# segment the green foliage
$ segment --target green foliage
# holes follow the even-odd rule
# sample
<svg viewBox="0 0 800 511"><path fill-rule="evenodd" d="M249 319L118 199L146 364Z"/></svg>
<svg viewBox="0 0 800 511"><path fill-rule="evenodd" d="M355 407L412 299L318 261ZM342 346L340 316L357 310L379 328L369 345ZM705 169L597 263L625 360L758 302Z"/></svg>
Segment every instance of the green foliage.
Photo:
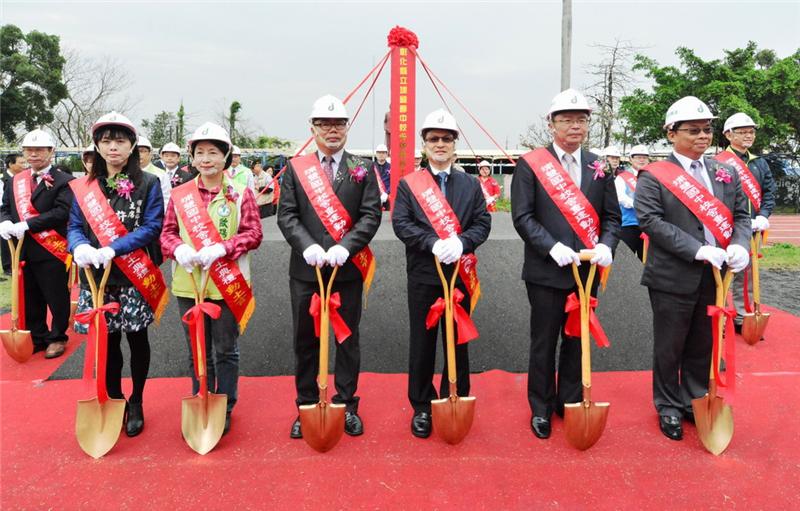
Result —
<svg viewBox="0 0 800 511"><path fill-rule="evenodd" d="M184 106L182 100L179 109L176 115L176 132L173 141L177 144L182 147L185 142L185 111Z"/></svg>
<svg viewBox="0 0 800 511"><path fill-rule="evenodd" d="M777 243L773 245L761 248L764 257L761 263L762 268L767 269L796 269L800 268L800 247L786 243Z"/></svg>
<svg viewBox="0 0 800 511"><path fill-rule="evenodd" d="M148 137L156 150L168 142L175 140L175 136L178 130L178 120L175 114L166 111L162 111L154 116L152 120L144 119L141 124L146 131L147 129Z"/></svg>
<svg viewBox="0 0 800 511"><path fill-rule="evenodd" d="M751 116L759 126L759 132L753 149L756 153L766 148L772 151L796 151L800 142L800 49L786 58L778 59L774 51L766 49L760 51L752 40L745 48L725 50L725 58L705 61L688 48L679 47L676 51L681 63L680 69L672 66L661 66L654 60L643 55L636 55L633 69L642 72L655 83L650 92L638 88L622 99L621 114L627 121L636 143L648 144L664 139L663 120L669 105L684 96L693 95L706 102L719 118L715 126L715 135L718 145L728 145L722 131L724 119L741 110Z"/></svg>
<svg viewBox="0 0 800 511"><path fill-rule="evenodd" d="M24 34L17 26L9 24L0 27L0 106L0 131L6 140L11 141L17 139L15 130L21 125L28 131L53 121L52 107L67 96L67 89L63 81L62 74L65 60L60 51L59 37L35 31Z"/></svg>
<svg viewBox="0 0 800 511"><path fill-rule="evenodd" d="M288 140L272 136L262 135L255 138L240 136L234 142L241 147L265 149L287 149L291 147L292 142Z"/></svg>

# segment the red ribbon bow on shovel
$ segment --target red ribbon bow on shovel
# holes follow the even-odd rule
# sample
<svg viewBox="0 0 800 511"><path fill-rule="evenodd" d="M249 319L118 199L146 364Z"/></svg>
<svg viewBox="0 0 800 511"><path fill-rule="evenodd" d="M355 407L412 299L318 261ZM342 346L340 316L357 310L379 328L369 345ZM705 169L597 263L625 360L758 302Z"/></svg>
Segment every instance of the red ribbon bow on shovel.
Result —
<svg viewBox="0 0 800 511"><path fill-rule="evenodd" d="M189 328L194 364L195 377L200 381L199 360L206 360L205 345L205 327L204 316L207 315L214 319L220 318L221 312L221 307L216 304L208 302L202 302L192 307L183 315L182 320ZM202 353L197 352L202 349Z"/></svg>
<svg viewBox="0 0 800 511"><path fill-rule="evenodd" d="M341 299L338 291L330 296L329 309L329 320L334 332L335 338L339 344L343 343L351 335L351 331L338 312L338 310L341 305ZM320 334L321 299L319 294L315 293L312 297L309 312L314 319L315 334L318 338Z"/></svg>
<svg viewBox="0 0 800 511"><path fill-rule="evenodd" d="M733 319L736 314L735 309L731 307L727 308L714 305L707 306L707 313L712 319L713 345L712 356L712 360L714 372L714 379L716 380L719 394L724 397L729 404L733 404L735 393L736 382L735 371L735 343L733 335L734 330ZM725 376L723 380L719 372L719 356L721 340L717 326L721 315L726 316L726 323L724 331L725 349L724 359L726 364Z"/></svg>
<svg viewBox="0 0 800 511"><path fill-rule="evenodd" d="M453 304L454 320L456 324L458 335L457 344L464 344L478 337L479 334L475 325L471 318L464 308L459 304L465 297L462 291L456 288L453 293L452 300ZM445 310L446 301L441 296L430 308L426 318L426 328L430 329L436 326Z"/></svg>
<svg viewBox="0 0 800 511"><path fill-rule="evenodd" d="M565 307L565 311L568 315L565 327L565 334L572 337L580 337L581 333L580 316L580 301L576 293L573 293L568 296ZM596 297L590 297L590 332L598 347L609 347L610 343L594 311L598 303Z"/></svg>
<svg viewBox="0 0 800 511"><path fill-rule="evenodd" d="M101 405L108 400L106 384L106 375L108 330L106 317L104 313L117 314L120 308L119 302L111 302L100 307L91 309L76 315L75 320L80 323L88 324L88 334L84 362L83 379L87 382L92 379L95 359L95 348L97 345L97 354L96 383L98 400ZM95 317L100 313L99 326L95 326Z"/></svg>

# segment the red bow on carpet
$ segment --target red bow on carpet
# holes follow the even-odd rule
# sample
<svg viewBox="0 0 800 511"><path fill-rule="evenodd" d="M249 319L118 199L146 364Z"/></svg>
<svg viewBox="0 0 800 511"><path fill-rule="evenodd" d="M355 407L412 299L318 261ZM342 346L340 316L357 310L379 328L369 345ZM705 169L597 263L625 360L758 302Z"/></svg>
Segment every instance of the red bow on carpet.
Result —
<svg viewBox="0 0 800 511"><path fill-rule="evenodd" d="M108 338L107 320L104 313L117 314L120 308L119 302L112 302L97 308L90 309L75 316L77 322L88 324L88 333L84 363L83 380L87 381L92 380L95 357L97 358L96 377L96 384L98 401L102 404L108 400L106 381L107 348ZM100 315L97 328L94 320L98 313ZM97 346L97 354L95 355L95 346Z"/></svg>
<svg viewBox="0 0 800 511"><path fill-rule="evenodd" d="M221 307L216 304L208 302L202 302L192 307L183 315L182 320L189 328L194 365L195 377L200 381L199 363L200 359L206 361L205 343L205 328L204 315L207 315L214 319L220 318L221 312ZM206 381L201 381L201 387L206 385ZM198 352L202 349L202 353Z"/></svg>
<svg viewBox="0 0 800 511"><path fill-rule="evenodd" d="M565 307L565 311L568 315L565 327L565 332L567 336L577 337L581 337L580 308L580 301L576 293L573 293L568 296ZM598 303L596 297L590 297L590 316L589 320L590 328L590 333L599 347L609 347L610 343L594 311Z"/></svg>
<svg viewBox="0 0 800 511"><path fill-rule="evenodd" d="M340 345L351 335L351 331L338 312L338 308L342 305L339 291L331 295L329 303L329 321L334 332L335 338ZM317 292L312 297L309 312L314 319L315 335L319 338L320 332L321 298Z"/></svg>
<svg viewBox="0 0 800 511"><path fill-rule="evenodd" d="M452 297L454 316L458 334L457 339L457 344L463 344L478 337L479 335L476 326L467 312L460 304L465 295L459 289L455 289ZM430 308L426 320L426 328L430 329L436 326L445 310L446 301L441 296Z"/></svg>
<svg viewBox="0 0 800 511"><path fill-rule="evenodd" d="M735 396L736 377L735 374L735 341L733 333L734 329L733 319L736 313L734 308L719 307L715 305L708 305L707 312L712 319L713 348L712 353L712 359L714 375L719 390L719 394L725 397L729 404L733 404ZM726 365L724 380L720 375L718 362L719 358L720 346L722 340L719 335L718 322L721 315L725 315L727 318L724 330L725 334L725 354L724 358Z"/></svg>

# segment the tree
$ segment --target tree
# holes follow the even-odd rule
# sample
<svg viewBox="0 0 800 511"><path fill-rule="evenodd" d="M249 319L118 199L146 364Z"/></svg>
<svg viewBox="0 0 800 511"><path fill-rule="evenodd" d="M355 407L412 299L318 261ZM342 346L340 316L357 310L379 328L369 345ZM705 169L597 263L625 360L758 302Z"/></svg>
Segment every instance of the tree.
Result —
<svg viewBox="0 0 800 511"><path fill-rule="evenodd" d="M60 38L56 36L34 31L24 34L17 26L8 24L0 27L0 103L0 131L6 140L13 141L18 137L16 131L21 124L28 132L53 120L52 107L67 95L67 89L62 80L62 76L65 60L60 51Z"/></svg>
<svg viewBox="0 0 800 511"><path fill-rule="evenodd" d="M663 122L665 113L671 103L684 96L693 95L703 100L721 120L714 125L717 144L726 145L722 132L724 119L739 111L745 112L755 120L760 129L753 150L759 152L765 149L784 152L796 152L800 147L800 49L790 56L779 60L773 50L759 50L752 40L745 48L725 51L725 58L706 61L698 57L691 49L680 47L676 50L681 67L661 66L654 60L643 55L636 55L633 69L641 71L654 82L651 92L638 88L622 99L621 114L628 120L630 130L637 143L651 143L664 139Z"/></svg>
<svg viewBox="0 0 800 511"><path fill-rule="evenodd" d="M552 142L552 136L548 128L546 119L543 118L538 120L540 122L529 125L525 134L520 136L520 145L532 150L537 148L546 146Z"/></svg>
<svg viewBox="0 0 800 511"><path fill-rule="evenodd" d="M177 114L176 130L175 133L174 142L180 146L183 146L185 139L185 111L184 106L182 100Z"/></svg>
<svg viewBox="0 0 800 511"><path fill-rule="evenodd" d="M158 148L171 141L176 140L177 126L178 122L177 117L173 112L162 111L154 116L152 120L143 119L141 123L143 129L145 129L150 140L154 148Z"/></svg>
<svg viewBox="0 0 800 511"><path fill-rule="evenodd" d="M238 140L238 134L236 130L236 124L238 120L237 115L240 111L242 107L240 103L234 100L229 107L228 122L230 136L233 143L236 144Z"/></svg>
<svg viewBox="0 0 800 511"><path fill-rule="evenodd" d="M289 149L292 145L291 141L278 137L265 135L261 135L254 138L245 136L238 139L238 145L251 148L268 149Z"/></svg>

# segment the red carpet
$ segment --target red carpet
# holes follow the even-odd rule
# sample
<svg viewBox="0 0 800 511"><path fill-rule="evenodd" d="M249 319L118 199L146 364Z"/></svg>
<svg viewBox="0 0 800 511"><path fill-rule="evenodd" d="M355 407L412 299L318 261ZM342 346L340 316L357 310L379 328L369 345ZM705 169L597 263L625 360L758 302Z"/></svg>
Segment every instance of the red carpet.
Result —
<svg viewBox="0 0 800 511"><path fill-rule="evenodd" d="M738 342L739 388L735 407L736 431L729 449L718 458L704 451L692 426L687 426L683 442L669 441L660 434L651 401L650 372L599 373L594 377L594 399L612 402L606 433L592 449L582 453L566 445L562 422L556 419L551 440L537 440L530 431L524 376L497 371L473 376L473 393L478 399L476 419L470 435L459 446L448 446L434 435L428 440L415 439L409 432L410 411L405 396L406 375L364 374L360 385L366 434L358 438L345 437L335 449L323 456L287 436L295 415L291 377L242 378L231 432L207 457L194 454L180 436L180 399L189 392L189 379L154 379L148 383L145 399L147 425L141 437L130 439L122 435L116 447L104 458L95 461L80 451L74 436L75 401L88 395L80 381L32 382L28 376L0 382L2 425L0 429L1 482L0 509L186 509L199 506L210 509L304 509L312 507L362 509L532 509L536 508L599 509L635 508L646 509L796 509L800 496L800 417L792 397L800 385L800 318L773 311L768 340L753 347ZM38 361L23 366L33 374Z"/></svg>

